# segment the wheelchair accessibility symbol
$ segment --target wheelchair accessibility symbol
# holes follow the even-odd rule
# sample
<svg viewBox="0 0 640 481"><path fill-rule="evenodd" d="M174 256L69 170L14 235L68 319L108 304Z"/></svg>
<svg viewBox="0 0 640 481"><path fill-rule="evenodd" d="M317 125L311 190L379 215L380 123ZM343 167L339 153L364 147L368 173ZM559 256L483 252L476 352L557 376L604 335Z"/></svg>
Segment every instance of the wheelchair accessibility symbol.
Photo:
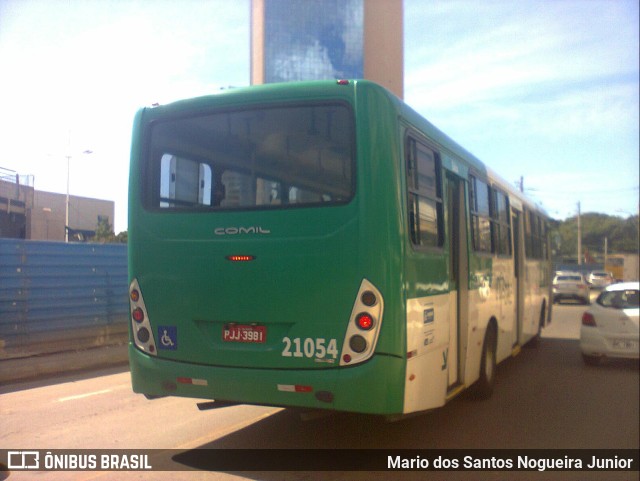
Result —
<svg viewBox="0 0 640 481"><path fill-rule="evenodd" d="M177 350L177 326L158 326L158 337L159 341L158 346L159 349L170 350Z"/></svg>

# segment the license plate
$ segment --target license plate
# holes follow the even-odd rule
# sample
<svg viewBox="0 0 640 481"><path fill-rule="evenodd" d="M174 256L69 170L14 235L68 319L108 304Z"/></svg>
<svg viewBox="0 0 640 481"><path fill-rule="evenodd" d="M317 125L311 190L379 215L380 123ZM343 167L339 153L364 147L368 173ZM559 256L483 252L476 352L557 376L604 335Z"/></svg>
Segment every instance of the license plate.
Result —
<svg viewBox="0 0 640 481"><path fill-rule="evenodd" d="M227 325L223 327L222 339L226 342L253 343L266 343L266 326L242 325Z"/></svg>
<svg viewBox="0 0 640 481"><path fill-rule="evenodd" d="M614 349L626 350L637 349L638 349L638 341L630 340L622 340L616 339L618 340L613 340L612 344Z"/></svg>

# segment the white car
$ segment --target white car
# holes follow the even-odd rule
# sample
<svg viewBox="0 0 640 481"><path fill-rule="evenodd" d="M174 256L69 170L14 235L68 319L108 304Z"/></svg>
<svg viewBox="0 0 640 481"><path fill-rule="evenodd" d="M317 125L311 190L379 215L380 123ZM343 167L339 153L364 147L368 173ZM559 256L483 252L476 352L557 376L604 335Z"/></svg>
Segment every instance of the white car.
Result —
<svg viewBox="0 0 640 481"><path fill-rule="evenodd" d="M640 300L639 287L639 282L629 282L611 285L605 288L591 307L583 314L580 335L580 347L584 361L588 364L597 364L602 357L628 358L639 359L639 304Z"/></svg>
<svg viewBox="0 0 640 481"><path fill-rule="evenodd" d="M588 276L587 280L590 286L597 289L602 289L609 285L613 284L614 280L612 274L608 272L604 271L592 271Z"/></svg>
<svg viewBox="0 0 640 481"><path fill-rule="evenodd" d="M553 287L553 302L555 303L565 299L574 299L586 304L590 304L590 290L588 285L581 273L575 272L557 272L553 280L552 289Z"/></svg>

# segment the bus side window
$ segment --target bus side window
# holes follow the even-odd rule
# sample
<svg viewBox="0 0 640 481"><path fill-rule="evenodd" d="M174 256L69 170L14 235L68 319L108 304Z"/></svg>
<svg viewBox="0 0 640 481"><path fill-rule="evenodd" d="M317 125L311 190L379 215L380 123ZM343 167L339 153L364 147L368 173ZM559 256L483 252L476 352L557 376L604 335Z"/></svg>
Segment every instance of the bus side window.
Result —
<svg viewBox="0 0 640 481"><path fill-rule="evenodd" d="M440 174L440 165L438 156L433 150L409 137L406 144L406 152L409 230L411 241L415 246L424 247L441 247L444 243L442 192Z"/></svg>
<svg viewBox="0 0 640 481"><path fill-rule="evenodd" d="M469 200L471 216L471 224L473 247L476 252L491 253L492 249L491 240L490 206L489 189L488 184L471 175L469 187L470 191Z"/></svg>
<svg viewBox="0 0 640 481"><path fill-rule="evenodd" d="M419 240L417 222L418 205L417 207L415 196L410 195L409 202L409 224L410 234L411 240L413 244L418 245L420 241Z"/></svg>
<svg viewBox="0 0 640 481"><path fill-rule="evenodd" d="M508 196L501 191L495 188L490 188L491 198L491 230L492 236L493 252L498 255L507 256L511 256L511 237L509 211L510 213Z"/></svg>
<svg viewBox="0 0 640 481"><path fill-rule="evenodd" d="M525 254L527 258L534 259L546 259L548 256L548 250L546 245L547 227L543 219L539 216L529 210L525 210Z"/></svg>

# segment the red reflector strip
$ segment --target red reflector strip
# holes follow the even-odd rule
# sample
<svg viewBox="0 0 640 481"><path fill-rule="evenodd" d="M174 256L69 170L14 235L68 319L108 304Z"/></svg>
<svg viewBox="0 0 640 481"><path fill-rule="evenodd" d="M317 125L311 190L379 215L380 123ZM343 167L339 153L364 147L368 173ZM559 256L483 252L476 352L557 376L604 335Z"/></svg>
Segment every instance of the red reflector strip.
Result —
<svg viewBox="0 0 640 481"><path fill-rule="evenodd" d="M286 392L299 392L304 393L309 392L313 392L313 390L312 386L296 385L286 385L278 384L277 387L279 391Z"/></svg>
<svg viewBox="0 0 640 481"><path fill-rule="evenodd" d="M208 385L208 381L204 379L191 378L185 377L179 377L175 380L179 383L184 384L190 384L195 385L206 386Z"/></svg>
<svg viewBox="0 0 640 481"><path fill-rule="evenodd" d="M255 260L255 256L251 255L228 255L230 256L226 256L226 259L233 262L246 262L250 261Z"/></svg>

